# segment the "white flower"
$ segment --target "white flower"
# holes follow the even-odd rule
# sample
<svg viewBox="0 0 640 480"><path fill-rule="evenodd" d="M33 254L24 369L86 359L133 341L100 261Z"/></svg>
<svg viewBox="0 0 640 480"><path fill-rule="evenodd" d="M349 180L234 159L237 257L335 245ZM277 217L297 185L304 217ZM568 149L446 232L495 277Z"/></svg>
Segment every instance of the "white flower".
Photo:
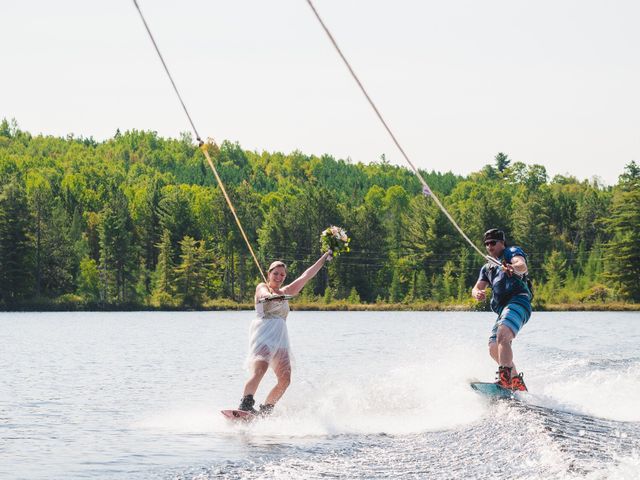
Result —
<svg viewBox="0 0 640 480"><path fill-rule="evenodd" d="M346 232L343 228L333 225L321 232L321 241L323 250L325 251L329 249L333 251L335 257L344 251L349 252L348 244L351 241Z"/></svg>

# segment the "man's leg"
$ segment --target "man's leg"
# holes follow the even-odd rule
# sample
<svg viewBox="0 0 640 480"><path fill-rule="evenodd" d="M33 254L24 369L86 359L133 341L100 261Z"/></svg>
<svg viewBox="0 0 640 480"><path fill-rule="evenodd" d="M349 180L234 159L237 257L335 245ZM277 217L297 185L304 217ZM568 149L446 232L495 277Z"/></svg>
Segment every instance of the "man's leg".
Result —
<svg viewBox="0 0 640 480"><path fill-rule="evenodd" d="M513 359L512 342L522 327L529 319L531 312L530 302L528 298L524 299L517 297L512 301L499 313L499 317L493 329L489 342L489 353L499 366L498 379L497 384L517 390L526 390L522 377L518 375Z"/></svg>
<svg viewBox="0 0 640 480"><path fill-rule="evenodd" d="M497 342L494 340L489 343L489 353L492 359L498 364L499 364L498 355L498 349Z"/></svg>
<svg viewBox="0 0 640 480"><path fill-rule="evenodd" d="M511 348L511 343L515 336L510 328L502 324L499 319L494 326L489 339L489 353L492 359L500 366L506 366L511 367L513 376L517 375L517 371L513 362L513 354ZM509 341L506 346L509 359L503 358L500 357L500 353L505 350L504 341ZM502 363L507 360L509 364Z"/></svg>
<svg viewBox="0 0 640 480"><path fill-rule="evenodd" d="M515 336L512 330L508 327L504 325L500 325L497 334L496 352L497 362L499 366L504 366L512 368L512 376L517 376L517 371L513 359L512 342Z"/></svg>
<svg viewBox="0 0 640 480"><path fill-rule="evenodd" d="M489 353L492 359L500 366L509 366L505 365L499 361L499 346L496 341L492 341L489 345ZM511 365L512 365L511 376L514 377L518 374L515 365L512 360Z"/></svg>

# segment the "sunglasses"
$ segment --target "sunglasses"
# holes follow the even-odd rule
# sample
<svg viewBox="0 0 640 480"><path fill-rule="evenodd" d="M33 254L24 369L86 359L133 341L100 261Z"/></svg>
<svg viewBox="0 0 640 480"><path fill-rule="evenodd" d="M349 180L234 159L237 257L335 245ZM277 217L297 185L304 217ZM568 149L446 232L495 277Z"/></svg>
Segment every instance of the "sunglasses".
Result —
<svg viewBox="0 0 640 480"><path fill-rule="evenodd" d="M489 240L491 241L487 241L483 244L486 246L495 246L497 242L497 240Z"/></svg>

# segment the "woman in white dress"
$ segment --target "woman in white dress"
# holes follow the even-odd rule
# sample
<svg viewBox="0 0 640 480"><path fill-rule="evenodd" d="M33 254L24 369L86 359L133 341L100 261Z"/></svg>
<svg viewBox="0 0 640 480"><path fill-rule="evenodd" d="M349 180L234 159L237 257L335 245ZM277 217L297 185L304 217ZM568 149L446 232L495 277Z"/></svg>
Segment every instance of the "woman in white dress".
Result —
<svg viewBox="0 0 640 480"><path fill-rule="evenodd" d="M274 261L268 269L267 284L261 283L257 285L254 299L257 314L250 327L250 344L247 365L252 373L245 386L239 410L265 415L270 413L289 385L291 377L291 354L286 323L289 307L288 301L284 296L297 295L309 280L313 278L326 262L332 258L330 249L299 277L290 284L283 286L287 274L286 265L281 261ZM255 401L253 397L259 384L269 367L273 369L277 378L277 384L269 393L259 412L254 409Z"/></svg>

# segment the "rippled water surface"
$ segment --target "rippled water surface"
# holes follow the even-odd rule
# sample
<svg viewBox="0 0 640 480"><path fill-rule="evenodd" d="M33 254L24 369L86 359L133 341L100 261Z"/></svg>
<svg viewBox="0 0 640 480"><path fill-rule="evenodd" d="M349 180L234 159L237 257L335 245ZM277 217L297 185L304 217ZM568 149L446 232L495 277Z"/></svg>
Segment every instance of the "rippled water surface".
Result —
<svg viewBox="0 0 640 480"><path fill-rule="evenodd" d="M469 389L469 379L492 381L495 368L486 352L486 341L494 318L490 313L368 312L291 312L288 323L296 362L291 386L271 418L243 426L227 422L218 410L237 407L246 374L242 369L252 312L199 313L0 313L0 479L91 479L312 478L537 478L638 479L640 470L640 313L536 313L515 342L516 361L531 391L520 401L490 402ZM260 403L275 380L269 373L256 396Z"/></svg>

